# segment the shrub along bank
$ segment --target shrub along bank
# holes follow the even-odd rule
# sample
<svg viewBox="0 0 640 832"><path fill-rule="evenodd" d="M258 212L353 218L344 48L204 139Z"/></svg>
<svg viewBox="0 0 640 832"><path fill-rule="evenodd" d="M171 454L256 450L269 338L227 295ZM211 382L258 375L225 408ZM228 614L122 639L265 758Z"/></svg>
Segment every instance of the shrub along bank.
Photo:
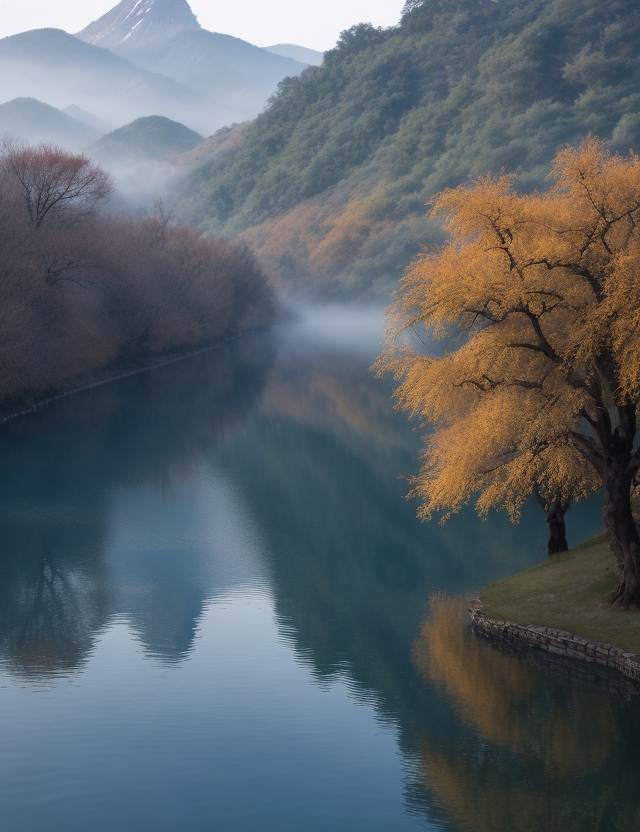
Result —
<svg viewBox="0 0 640 832"><path fill-rule="evenodd" d="M161 207L157 217L140 219L102 214L96 208L114 189L109 175L83 155L71 155L49 144L35 147L5 143L0 154L0 407L5 413L83 383L108 369L123 368L175 348L187 348L226 337L269 322L273 314L273 297L263 274L248 249L204 237L185 227L174 226Z"/></svg>

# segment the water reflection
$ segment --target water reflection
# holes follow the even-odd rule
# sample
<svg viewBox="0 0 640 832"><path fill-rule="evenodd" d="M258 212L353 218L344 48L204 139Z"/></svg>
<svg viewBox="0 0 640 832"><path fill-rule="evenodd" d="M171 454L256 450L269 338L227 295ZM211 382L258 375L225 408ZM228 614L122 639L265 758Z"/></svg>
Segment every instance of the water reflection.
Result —
<svg viewBox="0 0 640 832"><path fill-rule="evenodd" d="M512 656L505 656L468 632L463 620L464 601L438 596L431 600L431 620L424 624L413 655L424 681L440 688L470 732L461 743L437 744L425 736L418 747L422 783L461 823L462 828L477 831L502 829L535 830L637 829L640 825L640 811L636 799L640 714L637 708L579 684L569 685L550 678Z"/></svg>
<svg viewBox="0 0 640 832"><path fill-rule="evenodd" d="M244 741L260 762L254 785L268 767L271 785L256 797L284 812L278 771L299 772L297 812L307 805L311 787L300 773L323 759L318 782L329 773L345 783L334 807L346 830L361 826L359 812L341 813L340 798L366 793L368 763L379 773L395 765L398 746L403 760L404 809L379 821L378 829L431 826L480 830L634 828L633 779L638 772L638 708L543 676L468 639L460 627L459 613L441 605L423 630L427 599L434 591L467 592L545 557L546 526L537 506L526 507L520 527L499 516L483 522L466 510L445 526L418 523L401 475L414 471L421 442L390 406L390 386L367 373L377 350L378 312L364 314L344 336L350 320L333 311L306 325L244 338L217 350L60 401L28 417L5 425L0 436L0 657L13 677L57 680L68 672L86 680L94 647L124 630L142 645L145 664L173 679L172 699L154 675L147 692L168 724L173 760L176 743L182 748L180 795L205 818L211 787L235 759L238 772L248 766L236 732L214 734L219 746L206 735L226 707L232 707L232 725L253 735ZM393 737L383 762L353 756L347 768L321 744L328 731L349 733L358 718L344 709L338 731L334 699L316 726L301 709L309 674L329 698L344 684L351 699L371 706ZM600 529L598 514L589 505L572 509L574 543ZM294 749L304 725L314 735L307 756L272 758L265 752L286 736L287 749ZM207 637L210 653L231 678L198 664L197 639ZM131 658L124 680L114 679L108 696L132 704L127 682L135 666ZM113 729L126 734L145 721L113 710ZM220 790L223 795L242 792L240 777ZM251 828L304 828L289 818L288 822ZM173 783L174 767L170 764L157 783ZM237 815L227 815L230 829L246 829ZM192 724L185 701L201 715ZM259 704L269 712L262 722L256 719ZM134 748L131 768L143 770ZM283 655L293 658L278 678Z"/></svg>
<svg viewBox="0 0 640 832"><path fill-rule="evenodd" d="M0 562L0 650L5 661L15 670L31 676L79 668L92 648L95 636L113 614L128 615L151 653L171 660L188 652L202 607L219 586L227 587L226 575L212 569L209 540L193 510L206 491L207 525L224 524L232 500L220 498L224 488L209 471L204 486L200 472L203 451L208 453L251 414L260 398L275 353L271 336L262 334L59 401L34 414L5 424L0 439L0 520L2 531L2 556Z"/></svg>
<svg viewBox="0 0 640 832"><path fill-rule="evenodd" d="M0 589L0 652L8 666L18 673L33 677L64 672L81 665L91 648L94 634L107 620L107 588L99 558L85 558L85 547L100 544L95 538L77 535L55 536L47 529L32 527L29 541L5 541Z"/></svg>

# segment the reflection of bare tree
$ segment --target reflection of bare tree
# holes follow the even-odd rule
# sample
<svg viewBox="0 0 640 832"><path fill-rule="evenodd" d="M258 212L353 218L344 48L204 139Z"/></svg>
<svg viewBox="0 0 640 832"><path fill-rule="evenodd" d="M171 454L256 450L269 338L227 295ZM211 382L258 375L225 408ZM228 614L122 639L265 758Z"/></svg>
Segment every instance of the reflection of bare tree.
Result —
<svg viewBox="0 0 640 832"><path fill-rule="evenodd" d="M78 644L64 638L65 619L77 617L79 610L78 599L74 599L69 578L58 569L51 555L50 543L46 541L44 547L39 572L35 584L27 588L24 606L24 619L15 645L17 654L31 666L41 663L66 666L77 664Z"/></svg>
<svg viewBox="0 0 640 832"><path fill-rule="evenodd" d="M424 625L413 656L423 678L441 687L471 731L473 739L439 748L424 737L419 745L420 769L424 786L460 821L463 829L519 832L600 829L630 830L640 828L640 810L632 793L634 789L625 775L629 728L638 730L637 719L629 726L626 719L636 711L597 692L549 680L522 662L500 653L469 634L463 623L463 601L437 596L431 599L432 620Z"/></svg>
<svg viewBox="0 0 640 832"><path fill-rule="evenodd" d="M4 587L2 608L0 612L0 645L9 665L22 674L31 676L68 671L80 666L91 650L96 631L105 623L107 615L106 590L98 563L80 560L66 553L56 556L49 534L45 532L40 543L40 554L26 558L22 564L14 562L12 572L13 581Z"/></svg>
<svg viewBox="0 0 640 832"><path fill-rule="evenodd" d="M267 333L256 333L202 354L63 399L38 412L0 427L0 660L15 673L33 678L72 670L81 665L91 651L96 633L115 611L129 617L143 642L166 659L180 658L188 651L202 607L211 589L203 578L204 565L196 556L180 551L151 553L151 558L131 559L128 577L138 591L125 608L114 607L121 594L111 585L103 560L109 528L112 495L132 488L162 493L175 488L178 493L204 460L208 459L225 435L238 428L257 405L273 358L273 346Z"/></svg>

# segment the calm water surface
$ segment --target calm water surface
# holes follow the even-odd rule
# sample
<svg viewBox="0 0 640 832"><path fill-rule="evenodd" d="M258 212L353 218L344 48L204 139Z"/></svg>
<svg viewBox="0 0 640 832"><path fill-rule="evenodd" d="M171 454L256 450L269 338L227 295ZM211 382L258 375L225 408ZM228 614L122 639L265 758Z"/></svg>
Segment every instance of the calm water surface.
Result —
<svg viewBox="0 0 640 832"><path fill-rule="evenodd" d="M557 679L465 636L455 602L427 603L432 593L462 594L544 558L545 528L539 508L528 506L518 527L499 515L482 522L467 510L444 526L416 522L401 475L415 471L420 439L389 403L389 386L366 371L377 353L382 321L377 314L332 308L269 334L252 335L207 353L59 401L36 413L1 427L0 441L0 828L10 830L283 832L325 830L466 830L494 832L640 829L640 705ZM600 530L597 502L572 509L569 531L574 544Z"/></svg>

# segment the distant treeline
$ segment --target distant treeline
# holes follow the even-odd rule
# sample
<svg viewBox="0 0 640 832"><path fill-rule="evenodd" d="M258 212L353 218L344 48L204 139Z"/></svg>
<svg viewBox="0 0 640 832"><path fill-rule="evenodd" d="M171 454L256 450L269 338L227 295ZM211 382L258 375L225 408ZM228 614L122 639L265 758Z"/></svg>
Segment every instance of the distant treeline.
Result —
<svg viewBox="0 0 640 832"><path fill-rule="evenodd" d="M438 192L474 176L506 169L517 174L522 189L544 188L555 152L564 142L577 143L590 133L611 139L621 152L640 148L640 4L622 0L408 0L400 25L382 30L363 23L343 32L335 48L325 53L323 65L283 81L268 110L250 124L217 135L220 146L208 163L192 172L179 210L191 223L213 234L238 235L254 246L263 264L283 285L360 293L379 281L384 294L425 243L441 240L438 226L426 227L425 204Z"/></svg>
<svg viewBox="0 0 640 832"><path fill-rule="evenodd" d="M246 248L203 237L188 228L171 224L171 213L161 204L156 205L156 216L142 219L102 214L96 208L114 190L110 175L84 155L72 155L52 145L31 146L5 142L0 151L0 408L12 408L74 386L108 368L128 367L151 355L212 341L270 322L273 312L272 293L257 263Z"/></svg>

